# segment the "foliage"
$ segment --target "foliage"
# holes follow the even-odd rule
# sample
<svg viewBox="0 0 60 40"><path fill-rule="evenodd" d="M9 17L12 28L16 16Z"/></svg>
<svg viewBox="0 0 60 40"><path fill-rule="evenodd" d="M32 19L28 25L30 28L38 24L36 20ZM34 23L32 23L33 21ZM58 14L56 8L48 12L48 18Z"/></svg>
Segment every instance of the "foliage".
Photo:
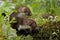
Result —
<svg viewBox="0 0 60 40"><path fill-rule="evenodd" d="M41 16L43 13L50 13L53 14L59 17L51 21L59 21L60 20L60 14L59 13L60 13L60 3L59 4L60 0L12 0L12 2L8 2L7 0L4 0L0 2L0 40L20 40L21 39L21 40L32 40L33 39L32 36L29 35L26 37L22 35L21 36L18 36L16 35L16 31L10 27L10 24L9 24L9 16L10 14L15 11L18 11L15 8L18 8L19 6L23 5L23 6L26 6L29 7L32 13L32 16L31 17L32 17L32 19L34 19L36 22L38 26L40 26L43 25L43 27L42 28L40 28L39 33L37 34L37 36L35 35L37 37L39 35L40 37L42 37L41 40L43 39L43 37L49 36L49 40L54 40L52 39L53 36L52 35L53 32L52 31L53 29L51 30L47 23L47 26L44 25L44 23L46 23L47 21L50 21L50 20L43 20L43 18L41 18ZM5 13L7 15L8 18L7 19L1 15L2 13ZM57 32L57 36L55 40L58 40L57 38L60 35L59 33L60 33L60 30L59 29L55 29L55 30L59 30L59 33ZM37 40L39 40L39 38ZM46 27L48 27L46 28ZM33 36L33 37L35 37ZM54 31L55 32L55 31ZM34 40L35 40L35 39Z"/></svg>

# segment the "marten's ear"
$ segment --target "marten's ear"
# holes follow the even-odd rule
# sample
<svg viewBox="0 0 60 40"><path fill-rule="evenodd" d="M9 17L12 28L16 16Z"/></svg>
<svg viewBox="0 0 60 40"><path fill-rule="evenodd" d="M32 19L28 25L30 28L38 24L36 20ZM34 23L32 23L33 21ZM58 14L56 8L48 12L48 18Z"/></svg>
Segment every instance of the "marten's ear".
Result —
<svg viewBox="0 0 60 40"><path fill-rule="evenodd" d="M16 20L17 15L17 14L18 13L14 12L10 14L10 22L14 17Z"/></svg>

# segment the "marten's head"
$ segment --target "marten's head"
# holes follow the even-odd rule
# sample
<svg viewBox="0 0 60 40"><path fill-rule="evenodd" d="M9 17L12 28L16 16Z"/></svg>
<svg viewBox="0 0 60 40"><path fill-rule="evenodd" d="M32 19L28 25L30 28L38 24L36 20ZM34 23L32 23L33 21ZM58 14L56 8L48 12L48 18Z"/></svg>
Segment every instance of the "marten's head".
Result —
<svg viewBox="0 0 60 40"><path fill-rule="evenodd" d="M30 9L29 8L24 6L20 6L17 10L18 10L18 13L24 13L28 16L31 16L32 15Z"/></svg>

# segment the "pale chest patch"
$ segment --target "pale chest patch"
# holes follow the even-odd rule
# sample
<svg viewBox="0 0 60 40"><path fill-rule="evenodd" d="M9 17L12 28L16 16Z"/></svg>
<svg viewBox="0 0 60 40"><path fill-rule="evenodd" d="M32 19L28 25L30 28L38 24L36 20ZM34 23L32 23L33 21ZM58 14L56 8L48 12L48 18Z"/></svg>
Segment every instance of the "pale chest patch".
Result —
<svg viewBox="0 0 60 40"><path fill-rule="evenodd" d="M31 29L31 27L27 25L19 25L18 30L25 29Z"/></svg>

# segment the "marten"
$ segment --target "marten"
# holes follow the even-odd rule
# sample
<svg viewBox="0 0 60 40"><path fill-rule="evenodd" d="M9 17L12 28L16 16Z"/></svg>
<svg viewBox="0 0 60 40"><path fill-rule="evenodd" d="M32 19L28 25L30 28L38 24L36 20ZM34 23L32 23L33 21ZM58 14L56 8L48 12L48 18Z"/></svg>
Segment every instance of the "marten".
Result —
<svg viewBox="0 0 60 40"><path fill-rule="evenodd" d="M27 35L30 34L33 34L37 32L38 30L38 29L37 25L35 21L29 18L25 18L25 14L27 16L31 16L31 10L30 12L29 8L25 7L22 7L18 8L18 13L14 12L10 15L10 21L14 18L15 18L14 22L15 21L17 22L10 23L12 28L15 29L16 29L17 36L19 34Z"/></svg>

